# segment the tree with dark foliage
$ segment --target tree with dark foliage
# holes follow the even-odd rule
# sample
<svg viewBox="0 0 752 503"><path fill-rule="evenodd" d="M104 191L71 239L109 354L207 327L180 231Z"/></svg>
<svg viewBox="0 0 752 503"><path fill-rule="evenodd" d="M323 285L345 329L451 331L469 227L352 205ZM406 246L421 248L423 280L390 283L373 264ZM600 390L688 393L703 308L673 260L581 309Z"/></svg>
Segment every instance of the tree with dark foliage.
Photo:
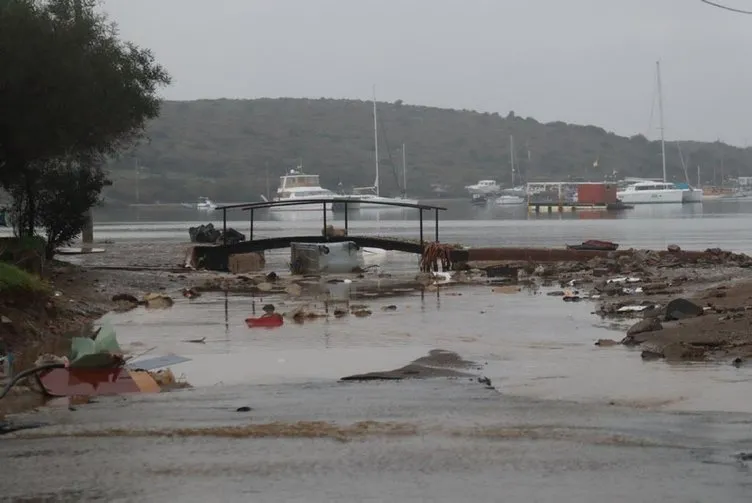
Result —
<svg viewBox="0 0 752 503"><path fill-rule="evenodd" d="M106 156L114 154L133 144L142 133L146 122L159 114L160 100L157 94L158 88L169 83L169 76L148 51L119 39L115 26L95 10L96 0L0 0L0 154L0 185L12 195L19 210L19 235L32 235L40 221L47 230L59 228L59 222L47 222L47 218L67 218L75 228L82 214L96 202L106 179L101 167ZM51 239L70 240L71 229L52 233Z"/></svg>
<svg viewBox="0 0 752 503"><path fill-rule="evenodd" d="M88 222L87 211L100 202L100 194L104 186L110 184L99 163L91 165L87 159L63 159L47 165L41 177L41 186L37 194L38 207L37 224L44 229L46 237L46 258L51 259L58 245L67 244L77 237Z"/></svg>

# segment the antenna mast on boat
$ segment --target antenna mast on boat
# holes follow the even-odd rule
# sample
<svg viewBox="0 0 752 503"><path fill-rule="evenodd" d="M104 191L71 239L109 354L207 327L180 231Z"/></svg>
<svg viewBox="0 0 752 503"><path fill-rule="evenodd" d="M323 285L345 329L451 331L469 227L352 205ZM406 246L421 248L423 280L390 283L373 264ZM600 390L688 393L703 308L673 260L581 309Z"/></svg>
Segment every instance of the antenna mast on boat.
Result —
<svg viewBox="0 0 752 503"><path fill-rule="evenodd" d="M402 156L403 178L403 186L402 190L404 199L407 196L406 187L406 154L405 145L403 142L402 147Z"/></svg>
<svg viewBox="0 0 752 503"><path fill-rule="evenodd" d="M510 135L510 153L511 175L511 180L512 188L514 188L515 180L515 165L514 144L513 135Z"/></svg>
<svg viewBox="0 0 752 503"><path fill-rule="evenodd" d="M380 195L379 184L379 162L378 139L378 128L377 111L375 91L375 84L373 87L373 108L374 130L375 161L375 181L374 186L376 191L376 195L379 196Z"/></svg>
<svg viewBox="0 0 752 503"><path fill-rule="evenodd" d="M667 180L666 167L665 140L664 135L664 121L663 108L662 87L660 65L660 61L656 61L656 71L658 91L659 117L659 126L661 137L661 151L662 159L663 181L665 184Z"/></svg>

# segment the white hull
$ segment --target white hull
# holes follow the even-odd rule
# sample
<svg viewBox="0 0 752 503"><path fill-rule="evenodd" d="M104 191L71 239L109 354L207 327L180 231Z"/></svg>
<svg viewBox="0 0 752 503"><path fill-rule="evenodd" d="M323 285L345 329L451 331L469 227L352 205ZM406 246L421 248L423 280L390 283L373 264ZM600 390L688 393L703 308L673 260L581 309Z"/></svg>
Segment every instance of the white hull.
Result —
<svg viewBox="0 0 752 503"><path fill-rule="evenodd" d="M512 195L502 195L495 200L495 205L520 205L525 203L526 201L524 198Z"/></svg>
<svg viewBox="0 0 752 503"><path fill-rule="evenodd" d="M681 204L683 201L683 195L684 191L680 189L669 189L667 190L660 190L622 191L617 192L617 198L626 204L663 204L668 203Z"/></svg>
<svg viewBox="0 0 752 503"><path fill-rule="evenodd" d="M319 204L291 204L283 206L275 206L267 208L271 212L317 212L321 213L325 204L326 208L326 212L332 212L332 203L321 203ZM292 201L290 200L280 200L276 199L271 202ZM297 199L297 201L305 202L305 199Z"/></svg>
<svg viewBox="0 0 752 503"><path fill-rule="evenodd" d="M392 198L386 197L374 196L372 197L365 197L360 199L357 207L358 209L377 210L403 210L408 208L396 206L391 206L377 203L391 203L414 204L418 204L418 201L414 199L400 198Z"/></svg>

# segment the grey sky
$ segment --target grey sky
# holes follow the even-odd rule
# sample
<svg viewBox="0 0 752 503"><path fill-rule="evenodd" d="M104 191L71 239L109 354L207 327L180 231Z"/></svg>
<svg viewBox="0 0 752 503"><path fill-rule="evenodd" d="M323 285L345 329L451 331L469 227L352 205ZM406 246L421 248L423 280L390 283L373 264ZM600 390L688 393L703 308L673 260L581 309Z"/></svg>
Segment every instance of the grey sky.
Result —
<svg viewBox="0 0 752 503"><path fill-rule="evenodd" d="M175 79L165 95L168 99L288 97L323 97L369 99L375 83L379 101L403 100L407 103L505 113L509 110L547 122L556 120L598 125L621 134L643 133L656 138L657 108L652 130L648 130L655 79L655 61L660 58L662 67L667 138L720 140L739 145L752 145L752 16L731 13L691 0L104 0L104 8L119 25L122 37L152 49ZM726 0L727 5L752 9L752 0Z"/></svg>

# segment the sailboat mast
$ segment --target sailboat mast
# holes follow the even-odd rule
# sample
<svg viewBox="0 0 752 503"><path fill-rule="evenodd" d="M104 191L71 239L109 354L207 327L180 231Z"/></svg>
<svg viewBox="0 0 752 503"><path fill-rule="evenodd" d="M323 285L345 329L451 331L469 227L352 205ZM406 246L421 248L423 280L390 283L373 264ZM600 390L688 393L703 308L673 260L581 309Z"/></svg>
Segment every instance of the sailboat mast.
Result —
<svg viewBox="0 0 752 503"><path fill-rule="evenodd" d="M510 156L511 174L511 178L512 188L514 188L515 176L515 163L514 148L514 144L513 135L510 135Z"/></svg>
<svg viewBox="0 0 752 503"><path fill-rule="evenodd" d="M376 191L376 195L379 196L380 194L379 181L379 161L378 138L378 125L377 112L375 90L375 85L373 88L373 108L374 130L374 137L375 159L375 181L374 186Z"/></svg>
<svg viewBox="0 0 752 503"><path fill-rule="evenodd" d="M666 167L665 139L664 134L664 123L663 106L662 87L660 65L660 61L656 61L656 70L658 93L659 115L659 125L661 137L661 149L662 163L663 181L665 184L667 180Z"/></svg>
<svg viewBox="0 0 752 503"><path fill-rule="evenodd" d="M700 189L701 189L701 168L699 164L698 163L697 170L697 188Z"/></svg>
<svg viewBox="0 0 752 503"><path fill-rule="evenodd" d="M406 154L405 145L403 142L402 147L402 156L403 178L403 197L406 197L407 194L406 189Z"/></svg>

